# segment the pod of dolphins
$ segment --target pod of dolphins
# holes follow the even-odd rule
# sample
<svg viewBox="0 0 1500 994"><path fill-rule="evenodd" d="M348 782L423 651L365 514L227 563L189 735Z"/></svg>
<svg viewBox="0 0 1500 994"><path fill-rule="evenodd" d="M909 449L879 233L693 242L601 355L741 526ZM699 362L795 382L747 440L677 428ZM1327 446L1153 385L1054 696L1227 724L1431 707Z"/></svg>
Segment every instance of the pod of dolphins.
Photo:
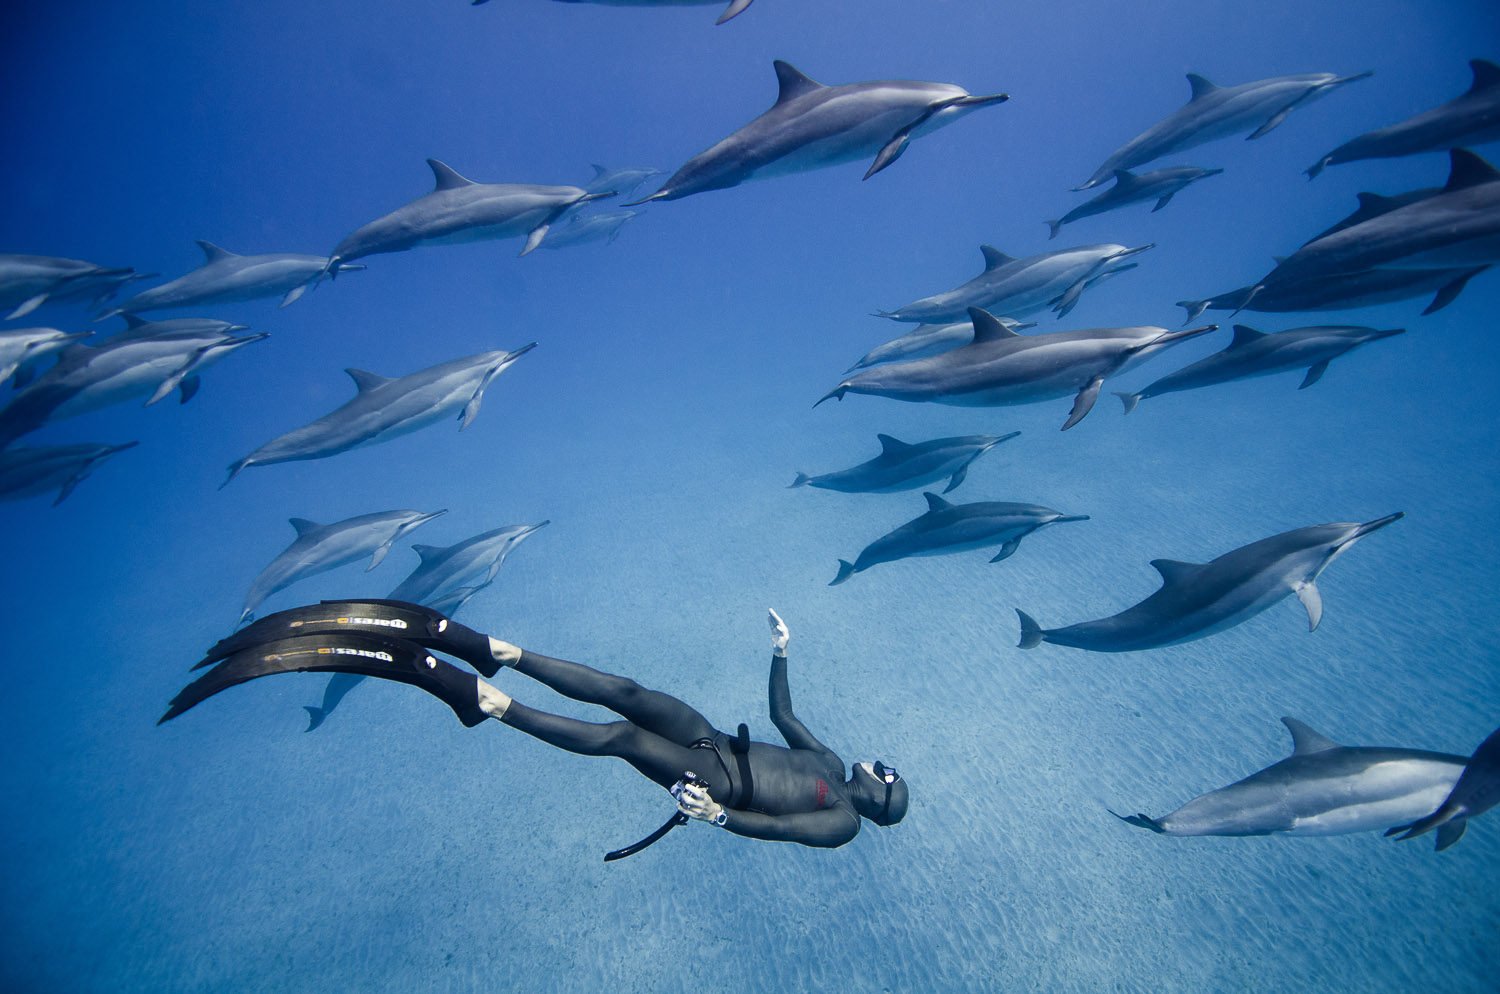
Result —
<svg viewBox="0 0 1500 994"><path fill-rule="evenodd" d="M145 319L144 312L280 297L284 308L324 281L365 268L354 260L426 246L515 238L521 252L614 240L640 204L680 199L757 180L860 161L867 180L893 165L919 136L1010 98L937 82L882 80L826 85L777 59L775 101L769 110L689 159L677 171L597 165L585 186L474 182L432 157L433 190L353 230L327 254L236 254L202 239L203 266L106 309L95 320L121 316L126 327L103 338L41 326L0 330L0 375L17 389L0 411L0 500L55 493L58 504L107 459L137 443L18 446L16 441L44 426L136 398L153 405L174 391L191 400L207 367L268 336L216 318ZM1220 326L1212 323L1176 331L1148 324L1033 333L1016 319L1049 310L1065 318L1097 282L1137 267L1136 256L1154 246L1093 243L1017 258L984 244L984 272L953 288L876 315L919 327L870 351L815 405L853 393L916 403L995 407L1073 399L1063 431L1091 412L1105 381ZM1452 303L1468 282L1500 260L1500 172L1468 147L1500 140L1500 66L1475 58L1471 88L1451 101L1337 146L1306 171L1311 180L1331 165L1446 150L1451 164L1445 185L1390 195L1360 194L1358 209L1237 290L1182 303L1191 324L1206 310L1294 312L1352 308L1433 295L1424 315ZM1375 829L1407 839L1435 831L1439 851L1454 844L1474 817L1500 802L1500 730L1468 756L1339 745L1292 718L1282 718L1294 738L1292 756L1161 817L1122 814L1123 821L1165 835L1337 834ZM1403 517L1399 511L1369 521L1317 524L1253 541L1204 563L1154 559L1162 586L1147 598L1111 616L1048 629L1018 608L1023 650L1047 644L1107 653L1153 650L1215 635L1296 594L1314 631L1324 611L1316 579L1348 547ZM1065 226L1140 202L1161 211L1182 190L1225 169L1180 165L1139 170L1160 158L1236 134L1261 139L1296 110L1372 73L1288 75L1223 87L1191 73L1189 102L1111 153L1076 191L1114 185L1048 223L1052 238ZM492 381L536 344L456 358L393 379L350 367L357 394L340 408L271 439L230 466L226 484L247 467L322 458L394 438L451 417L470 426ZM404 509L362 514L326 525L292 517L296 538L249 586L238 622L252 625L203 662L219 661L253 633L275 629L284 640L327 639L339 628L306 621L308 608L254 620L263 602L302 579L370 557L367 569L379 567L397 541L446 512ZM1012 557L1024 537L1049 524L1087 522L1090 516L1009 500L956 503L927 489L926 512L869 543L852 561L840 559L834 586L875 565L998 546L991 563ZM1144 399L1289 371L1305 370L1299 390L1320 382L1334 358L1407 330L1319 324L1269 333L1238 323L1225 349L1120 396L1127 415ZM382 604L441 626L493 580L509 552L549 522L493 528L448 546L414 545L420 562ZM791 485L855 494L900 493L945 483L945 496L963 483L974 460L1019 433L904 441L880 434L881 454L851 468L797 477ZM154 275L64 258L0 254L0 310L15 321L48 304L104 306L132 282ZM319 706L308 706L310 730L319 726L366 672L335 658L305 668L334 672ZM593 201L626 196L663 175L657 190L611 211L582 213ZM719 5L725 0L562 0L639 7ZM203 694L175 702L164 721L224 686L278 669L233 675ZM752 0L731 0L717 20L720 25L747 10Z"/></svg>

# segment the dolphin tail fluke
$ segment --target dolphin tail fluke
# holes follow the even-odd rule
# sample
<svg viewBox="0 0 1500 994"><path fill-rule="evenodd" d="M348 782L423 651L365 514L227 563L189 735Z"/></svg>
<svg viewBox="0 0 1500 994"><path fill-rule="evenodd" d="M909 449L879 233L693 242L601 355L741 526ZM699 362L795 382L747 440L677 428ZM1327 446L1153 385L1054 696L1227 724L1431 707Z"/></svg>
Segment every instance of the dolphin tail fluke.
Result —
<svg viewBox="0 0 1500 994"><path fill-rule="evenodd" d="M251 458L248 456L230 465L226 479L220 485L219 489L223 489L230 482L245 468L251 464Z"/></svg>
<svg viewBox="0 0 1500 994"><path fill-rule="evenodd" d="M1018 647L1024 649L1032 649L1043 642L1043 631L1034 619L1020 609L1016 609L1021 625L1021 635Z"/></svg>
<svg viewBox="0 0 1500 994"><path fill-rule="evenodd" d="M303 709L308 712L309 718L309 723L304 732L309 732L317 728L323 723L329 712L320 707L310 706L303 706Z"/></svg>
<svg viewBox="0 0 1500 994"><path fill-rule="evenodd" d="M114 317L124 315L126 312L123 306L119 307L114 307L100 313L92 319L95 323L101 321Z"/></svg>
<svg viewBox="0 0 1500 994"><path fill-rule="evenodd" d="M855 568L853 564L845 560L839 559L840 566L836 577L828 585L838 585L848 580L855 573Z"/></svg>
<svg viewBox="0 0 1500 994"><path fill-rule="evenodd" d="M1049 240L1054 239L1059 233L1065 222L1061 220L1048 220L1045 222L1049 227L1050 231L1049 236Z"/></svg>
<svg viewBox="0 0 1500 994"><path fill-rule="evenodd" d="M812 478L806 474L798 472L794 481L788 488L795 488L805 486Z"/></svg>
<svg viewBox="0 0 1500 994"><path fill-rule="evenodd" d="M1202 300L1190 300L1178 301L1176 306L1182 307L1187 311L1187 315L1184 324L1189 324L1198 318L1209 306L1210 300L1206 299Z"/></svg>
<svg viewBox="0 0 1500 994"><path fill-rule="evenodd" d="M870 313L875 316L894 320L901 320L898 316L897 312L878 310Z"/></svg>
<svg viewBox="0 0 1500 994"><path fill-rule="evenodd" d="M716 21L716 25L721 25L745 10L754 0L732 0Z"/></svg>
<svg viewBox="0 0 1500 994"><path fill-rule="evenodd" d="M1111 814L1130 825L1148 829L1158 834L1166 834L1166 829L1160 822L1142 813L1128 816L1119 814L1111 810Z"/></svg>
<svg viewBox="0 0 1500 994"><path fill-rule="evenodd" d="M1121 399L1124 407L1124 413L1128 415L1134 411L1139 402L1143 398L1141 394L1137 393L1123 392L1117 391L1113 394Z"/></svg>
<svg viewBox="0 0 1500 994"><path fill-rule="evenodd" d="M1315 179L1323 170L1328 165L1332 164L1332 156L1330 155L1322 158L1304 171L1308 177L1309 181Z"/></svg>

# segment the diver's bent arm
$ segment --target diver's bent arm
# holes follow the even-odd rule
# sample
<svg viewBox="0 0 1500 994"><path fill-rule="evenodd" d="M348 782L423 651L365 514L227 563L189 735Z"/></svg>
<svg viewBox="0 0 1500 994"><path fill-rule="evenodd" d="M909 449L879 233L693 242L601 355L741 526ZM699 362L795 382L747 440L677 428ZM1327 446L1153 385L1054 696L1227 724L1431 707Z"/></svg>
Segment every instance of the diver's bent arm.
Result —
<svg viewBox="0 0 1500 994"><path fill-rule="evenodd" d="M755 812L731 809L724 809L726 820L723 827L734 834L750 838L773 841L786 841L814 847L835 848L846 844L858 834L860 827L859 815L848 808L841 805L812 812L773 816Z"/></svg>
<svg viewBox="0 0 1500 994"><path fill-rule="evenodd" d="M818 740L793 713L790 697L787 670L787 657L783 654L773 652L769 681L769 707L771 720L791 748L811 750L833 755L832 751Z"/></svg>

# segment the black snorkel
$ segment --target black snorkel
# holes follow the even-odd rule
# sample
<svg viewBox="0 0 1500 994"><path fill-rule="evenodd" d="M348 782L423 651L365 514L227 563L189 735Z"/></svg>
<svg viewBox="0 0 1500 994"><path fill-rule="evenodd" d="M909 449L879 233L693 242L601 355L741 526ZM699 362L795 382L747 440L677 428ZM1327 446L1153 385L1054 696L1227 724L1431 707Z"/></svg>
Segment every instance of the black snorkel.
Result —
<svg viewBox="0 0 1500 994"><path fill-rule="evenodd" d="M669 820L651 834L633 845L607 853L604 857L605 863L618 860L642 851L663 838L675 827L687 824L690 820L689 816L677 810ZM708 781L687 770L678 782L670 790L674 800L678 798L686 786L690 785L706 790L709 786Z"/></svg>

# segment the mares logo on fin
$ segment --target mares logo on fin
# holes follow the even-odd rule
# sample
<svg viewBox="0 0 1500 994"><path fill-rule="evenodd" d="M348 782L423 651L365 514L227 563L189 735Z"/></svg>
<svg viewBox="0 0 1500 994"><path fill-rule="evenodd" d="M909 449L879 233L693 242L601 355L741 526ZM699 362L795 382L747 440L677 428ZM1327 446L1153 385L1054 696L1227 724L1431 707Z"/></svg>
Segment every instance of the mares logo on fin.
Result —
<svg viewBox="0 0 1500 994"><path fill-rule="evenodd" d="M335 620L340 624L349 624L367 626L386 627L401 630L408 629L407 623L399 619L388 619L357 617L341 617Z"/></svg>
<svg viewBox="0 0 1500 994"><path fill-rule="evenodd" d="M393 662L393 657L384 651L376 651L343 647L322 647L317 649L318 654L328 654L345 655L376 659L387 662Z"/></svg>

